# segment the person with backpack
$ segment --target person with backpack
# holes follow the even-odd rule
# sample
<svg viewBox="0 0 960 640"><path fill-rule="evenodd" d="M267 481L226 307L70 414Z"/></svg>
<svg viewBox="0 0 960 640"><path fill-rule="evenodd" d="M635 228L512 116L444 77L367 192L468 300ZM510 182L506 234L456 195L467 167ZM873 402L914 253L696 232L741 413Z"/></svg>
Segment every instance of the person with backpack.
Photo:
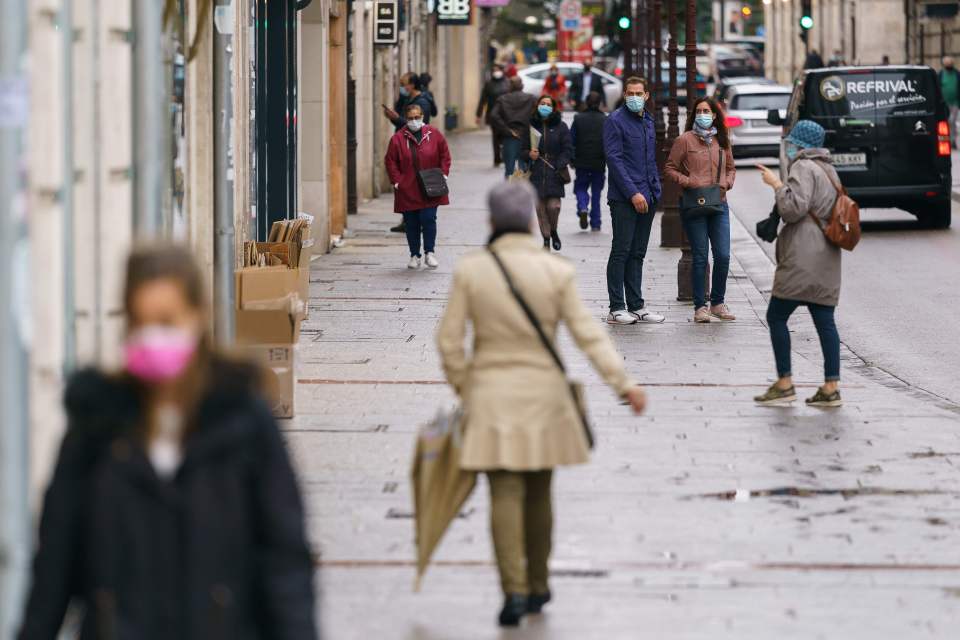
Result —
<svg viewBox="0 0 960 640"><path fill-rule="evenodd" d="M580 228L584 230L588 229L588 214L590 228L596 232L601 230L601 199L606 177L606 163L603 142L603 129L606 116L600 109L602 101L601 94L593 90L585 100L585 110L575 116L571 129L571 137L574 149L574 159L572 163L576 170L574 184Z"/></svg>
<svg viewBox="0 0 960 640"><path fill-rule="evenodd" d="M766 315L775 357L778 380L763 394L754 398L757 403L765 405L785 404L796 400L791 367L791 341L787 323L793 312L800 306L807 306L815 324L824 358L824 383L806 403L810 406L835 407L843 403L838 389L840 378L840 340L834 317L841 286L841 250L825 234L833 217L838 198L847 197L837 188L841 182L831 163L830 152L824 147L825 129L811 120L799 120L786 138L786 155L790 163L786 184L768 168L758 165L764 182L775 190L776 206L784 224L779 233L776 248L777 264L772 293Z"/></svg>

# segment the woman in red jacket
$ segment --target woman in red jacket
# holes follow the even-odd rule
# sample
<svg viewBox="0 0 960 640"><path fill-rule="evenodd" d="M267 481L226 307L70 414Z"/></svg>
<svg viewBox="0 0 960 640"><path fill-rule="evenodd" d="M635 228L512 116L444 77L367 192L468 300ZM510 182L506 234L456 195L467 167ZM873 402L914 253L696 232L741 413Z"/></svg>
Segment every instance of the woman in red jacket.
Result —
<svg viewBox="0 0 960 640"><path fill-rule="evenodd" d="M403 215L411 258L408 264L409 269L418 269L423 261L428 268L434 269L439 266L434 252L437 229L437 206L449 204L449 197L429 198L424 194L417 177L418 170L440 167L445 177L449 176L451 158L447 143L440 131L424 123L422 110L418 104L410 104L405 110L406 125L395 133L391 139L385 158L385 164L388 175L394 187L394 211ZM421 253L421 233L423 240L424 259Z"/></svg>

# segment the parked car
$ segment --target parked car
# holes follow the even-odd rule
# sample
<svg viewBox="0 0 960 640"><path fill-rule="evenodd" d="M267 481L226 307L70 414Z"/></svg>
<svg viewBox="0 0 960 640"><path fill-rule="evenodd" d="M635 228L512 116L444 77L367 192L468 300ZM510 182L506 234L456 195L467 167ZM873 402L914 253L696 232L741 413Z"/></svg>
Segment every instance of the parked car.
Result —
<svg viewBox="0 0 960 640"><path fill-rule="evenodd" d="M709 47L710 66L708 72L710 79L716 83L726 78L735 77L755 77L762 74L762 67L752 54L739 45L729 44L714 44Z"/></svg>
<svg viewBox="0 0 960 640"><path fill-rule="evenodd" d="M778 157L780 153L781 128L767 123L767 116L770 110L787 109L793 87L768 83L741 83L731 85L725 94L727 108L725 121L729 132L734 157Z"/></svg>
<svg viewBox="0 0 960 640"><path fill-rule="evenodd" d="M928 66L892 65L888 66L844 67L807 70L798 79L786 111L770 110L767 117L769 124L781 126L784 136L799 119L812 119L826 129L826 144L833 154L833 163L850 195L863 207L897 207L914 214L926 226L945 229L951 225L951 148L947 108L942 96L936 72ZM785 174L784 149L786 144L781 142L781 175Z"/></svg>
<svg viewBox="0 0 960 640"><path fill-rule="evenodd" d="M687 95L687 77L685 59L678 56L677 65L677 94L678 100L681 104L685 104ZM669 62L665 60L661 64L661 81L659 90L656 94L655 97L658 104L666 104L669 99ZM707 92L707 80L705 76L697 70L695 78L696 96L701 97L706 96Z"/></svg>
<svg viewBox="0 0 960 640"><path fill-rule="evenodd" d="M713 97L721 103L726 104L729 92L734 86L745 85L754 85L759 84L772 85L776 84L774 81L763 77L756 77L746 76L744 77L738 77L726 78L715 85Z"/></svg>
<svg viewBox="0 0 960 640"><path fill-rule="evenodd" d="M531 65L520 70L518 74L523 81L523 89L526 93L537 96L542 95L545 82L549 74L551 64L547 63ZM608 107L612 109L620 101L622 94L622 81L608 73L599 69L593 68L590 72L595 73L601 77ZM573 80L583 74L583 67L581 63L567 62L556 62L560 73L566 78L568 91Z"/></svg>

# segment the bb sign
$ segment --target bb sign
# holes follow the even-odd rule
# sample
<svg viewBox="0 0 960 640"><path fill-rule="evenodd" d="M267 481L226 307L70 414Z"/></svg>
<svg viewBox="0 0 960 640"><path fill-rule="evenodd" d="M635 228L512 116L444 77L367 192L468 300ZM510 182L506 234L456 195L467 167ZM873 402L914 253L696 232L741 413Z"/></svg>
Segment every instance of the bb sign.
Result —
<svg viewBox="0 0 960 640"><path fill-rule="evenodd" d="M398 4L397 0L375 0L374 29L374 44L383 45L392 45L398 43Z"/></svg>
<svg viewBox="0 0 960 640"><path fill-rule="evenodd" d="M437 25L459 26L471 24L472 0L436 0L437 21Z"/></svg>

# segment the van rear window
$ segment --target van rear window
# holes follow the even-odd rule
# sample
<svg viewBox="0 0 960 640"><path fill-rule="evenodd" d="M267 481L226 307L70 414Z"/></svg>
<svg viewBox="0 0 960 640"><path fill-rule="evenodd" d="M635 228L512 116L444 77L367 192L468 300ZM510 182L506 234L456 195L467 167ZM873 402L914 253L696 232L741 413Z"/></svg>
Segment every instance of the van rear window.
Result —
<svg viewBox="0 0 960 640"><path fill-rule="evenodd" d="M937 94L935 85L936 77L932 72L920 70L879 70L875 73L841 74L814 77L807 87L807 100L811 114L829 117L847 116L857 118L928 115L936 111Z"/></svg>

